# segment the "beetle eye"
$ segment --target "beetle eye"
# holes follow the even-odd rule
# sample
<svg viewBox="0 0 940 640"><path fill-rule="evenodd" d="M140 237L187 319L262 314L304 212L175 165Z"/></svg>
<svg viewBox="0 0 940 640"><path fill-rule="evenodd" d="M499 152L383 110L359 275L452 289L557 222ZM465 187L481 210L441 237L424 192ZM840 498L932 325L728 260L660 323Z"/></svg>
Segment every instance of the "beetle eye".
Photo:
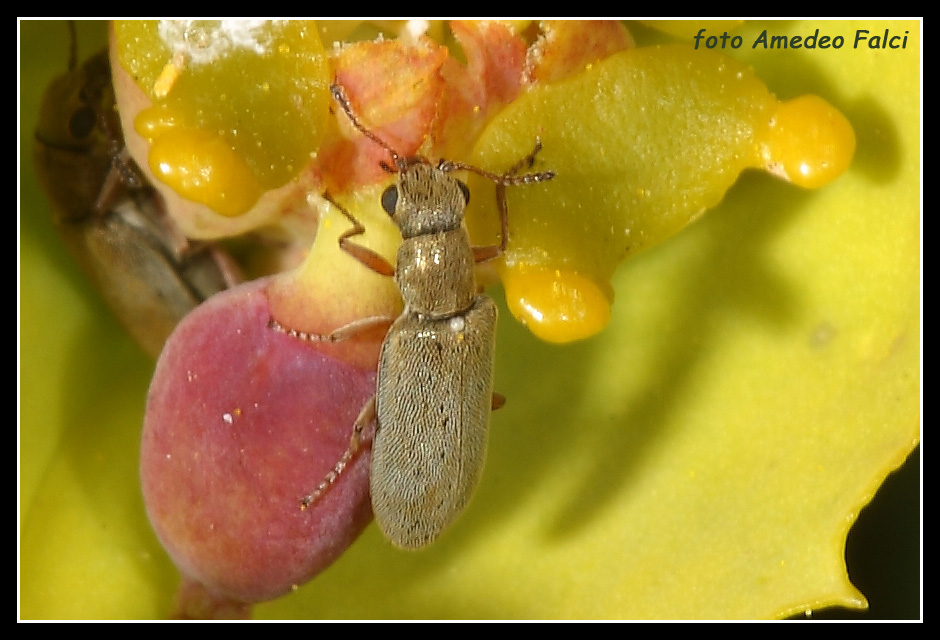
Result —
<svg viewBox="0 0 940 640"><path fill-rule="evenodd" d="M463 194L465 202L465 206L469 204L470 198L470 193L469 189L466 184L459 180L456 180Z"/></svg>
<svg viewBox="0 0 940 640"><path fill-rule="evenodd" d="M383 208L390 216L394 216L398 198L398 194L397 185L393 184L385 189L381 197L381 203Z"/></svg>
<svg viewBox="0 0 940 640"><path fill-rule="evenodd" d="M97 122L96 115L93 109L87 106L83 106L75 110L70 117L68 128L70 134L77 140L82 140L91 134L95 127Z"/></svg>

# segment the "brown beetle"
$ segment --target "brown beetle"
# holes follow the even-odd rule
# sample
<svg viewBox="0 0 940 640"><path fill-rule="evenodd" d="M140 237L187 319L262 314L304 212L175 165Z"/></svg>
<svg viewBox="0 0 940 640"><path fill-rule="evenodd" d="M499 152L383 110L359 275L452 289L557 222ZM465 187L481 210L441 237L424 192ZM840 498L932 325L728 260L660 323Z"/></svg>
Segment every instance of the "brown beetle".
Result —
<svg viewBox="0 0 940 640"><path fill-rule="evenodd" d="M555 177L553 172L515 175L524 164L532 162L540 146L509 172L499 175L456 162L442 161L436 166L422 158L404 158L360 123L340 86L332 85L332 94L357 129L390 153L398 180L383 193L382 206L400 228L403 240L394 268L377 254L348 240L365 230L350 213L339 207L354 227L340 236L341 248L378 273L395 277L405 305L399 318L372 317L358 320L327 335L307 334L285 328L272 319L271 327L305 340L334 342L352 337L367 328L391 324L380 353L376 395L368 401L355 422L349 449L318 488L301 501L304 508L314 502L336 479L358 450L363 431L375 419L370 481L374 516L385 536L397 547L419 549L434 541L466 506L481 476L487 445L489 415L496 402L492 392L497 311L494 301L479 292L474 273L475 263L497 257L505 249L508 233L505 186L545 181ZM503 237L499 246L472 247L464 223L464 212L469 199L469 189L450 173L467 169L496 182Z"/></svg>
<svg viewBox="0 0 940 640"><path fill-rule="evenodd" d="M56 225L62 239L121 323L143 349L156 358L172 329L190 310L211 295L230 286L237 280L235 264L215 246L191 244L177 229L164 210L163 203L125 151L119 119L115 110L110 68L106 51L99 53L80 66L76 66L74 34L69 72L53 81L44 96L35 137L34 156L37 175L53 207Z"/></svg>

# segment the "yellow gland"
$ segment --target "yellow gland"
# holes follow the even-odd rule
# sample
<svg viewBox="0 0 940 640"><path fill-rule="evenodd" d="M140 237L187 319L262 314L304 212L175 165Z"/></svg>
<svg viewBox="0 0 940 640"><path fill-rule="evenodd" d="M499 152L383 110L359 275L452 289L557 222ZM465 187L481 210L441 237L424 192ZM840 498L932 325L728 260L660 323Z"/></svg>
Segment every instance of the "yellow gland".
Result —
<svg viewBox="0 0 940 640"><path fill-rule="evenodd" d="M205 205L223 216L234 217L246 212L260 199L263 189L250 168L239 155L220 137L197 129L174 128L153 139L148 159L151 171L162 181L186 198Z"/></svg>
<svg viewBox="0 0 940 640"><path fill-rule="evenodd" d="M511 235L504 260L528 268L507 273L506 291L510 307L542 338L559 341L588 336L588 328L601 329L608 313L596 310L607 303L603 291L618 264L672 236L719 203L743 170L760 167L805 188L821 187L846 170L855 150L854 133L846 118L820 97L808 96L780 102L747 65L724 55L677 44L623 50L561 81L535 85L500 112L480 135L472 161L479 167L510 167L539 139L542 145L532 170L553 170L556 177L549 182L510 189L507 194ZM495 238L499 232L488 185L471 176L469 185L475 197L468 206L467 222L472 238ZM576 325L569 331L559 326L568 323Z"/></svg>
<svg viewBox="0 0 940 640"><path fill-rule="evenodd" d="M516 265L501 268L501 278L505 288L507 303L513 316L525 325L540 339L554 343L566 343L590 337L600 331L609 321L611 300L596 283L574 272L531 265Z"/></svg>
<svg viewBox="0 0 940 640"><path fill-rule="evenodd" d="M326 54L313 21L202 20L196 21L158 21L115 21L114 30L118 60L154 104L136 117L135 129L155 146L148 161L158 178L187 189L180 194L215 208L224 216L234 216L249 212L264 191L276 189L296 178L319 148L328 116L330 72ZM200 168L192 164L197 156L212 163ZM181 131L192 132L195 138L188 142L181 140ZM167 141L161 138L172 128L175 132Z"/></svg>
<svg viewBox="0 0 940 640"><path fill-rule="evenodd" d="M776 111L771 118L768 129L759 141L762 145L760 151L767 170L772 173L802 187L815 188L825 185L843 173L851 161L855 148L855 135L851 125L844 115L823 99L814 95L805 95L786 101L780 102Z"/></svg>

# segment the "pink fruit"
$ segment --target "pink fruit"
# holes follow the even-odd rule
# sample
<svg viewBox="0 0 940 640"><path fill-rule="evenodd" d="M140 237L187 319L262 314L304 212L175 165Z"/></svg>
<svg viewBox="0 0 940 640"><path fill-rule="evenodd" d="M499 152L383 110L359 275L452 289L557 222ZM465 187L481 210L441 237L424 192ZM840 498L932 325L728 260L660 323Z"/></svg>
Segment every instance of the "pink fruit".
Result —
<svg viewBox="0 0 940 640"><path fill-rule="evenodd" d="M342 360L343 344L320 347L269 329L270 312L267 290L272 278L247 283L211 298L187 317L172 334L158 362L149 395L141 449L141 480L148 514L160 540L185 577L221 598L250 603L274 598L307 581L334 561L358 536L371 518L369 499L369 445L368 441L335 483L312 507L301 511L301 498L316 488L346 449L356 415L375 389L375 368L349 365Z"/></svg>

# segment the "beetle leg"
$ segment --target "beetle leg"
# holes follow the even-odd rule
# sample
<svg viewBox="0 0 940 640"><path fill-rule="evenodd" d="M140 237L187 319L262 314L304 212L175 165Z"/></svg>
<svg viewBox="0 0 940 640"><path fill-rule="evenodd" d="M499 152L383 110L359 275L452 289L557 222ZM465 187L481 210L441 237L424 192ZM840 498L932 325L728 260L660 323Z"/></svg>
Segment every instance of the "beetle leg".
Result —
<svg viewBox="0 0 940 640"><path fill-rule="evenodd" d="M506 186L512 186L540 182L552 179L555 175L554 171L541 172L517 175L522 168L531 168L537 155L542 147L540 139L536 138L536 142L532 151L524 157L505 173L501 175L482 170L472 166L454 162L443 162L441 168L446 171L457 170L468 170L493 181L496 186L496 192L497 204L500 217L500 244L472 248L476 262L482 262L494 259L504 253L507 247L509 231L508 226L508 208L506 198Z"/></svg>
<svg viewBox="0 0 940 640"><path fill-rule="evenodd" d="M333 343L347 340L382 326L387 330L395 319L387 316L370 316L355 320L334 330L327 334L318 334L300 331L282 325L271 317L268 327L304 341ZM335 207L349 220L353 227L339 236L339 247L367 267L381 275L394 276L395 268L379 254L367 248L349 241L349 238L365 233L365 229L351 213L333 199L326 191L322 197Z"/></svg>
<svg viewBox="0 0 940 640"><path fill-rule="evenodd" d="M396 318L385 316L370 316L360 318L338 328L327 334L318 334L292 329L281 324L271 317L268 324L269 328L294 338L309 342L326 342L331 343L340 342L351 339L376 329L384 327L385 333Z"/></svg>
<svg viewBox="0 0 940 640"><path fill-rule="evenodd" d="M504 174L504 178L516 175L523 167L530 168L534 165L535 156L541 151L542 145L540 140L537 136L535 145L532 151L528 155L524 157L508 171Z"/></svg>
<svg viewBox="0 0 940 640"><path fill-rule="evenodd" d="M505 252L508 242L509 229L508 228L508 209L506 199L506 185L502 182L496 182L496 189L497 202L500 219L500 243L497 245L471 246L476 263L484 262L495 259Z"/></svg>
<svg viewBox="0 0 940 640"><path fill-rule="evenodd" d="M211 244L205 249L211 253L214 263L217 265L227 287L230 288L244 281L244 277L240 268L236 261L225 251Z"/></svg>
<svg viewBox="0 0 940 640"><path fill-rule="evenodd" d="M374 394L362 408L354 424L353 431L348 448L334 466L319 484L314 491L301 499L301 511L305 510L320 498L330 486L332 486L355 456L361 445L363 432L367 426L375 420L376 414L376 398Z"/></svg>
<svg viewBox="0 0 940 640"><path fill-rule="evenodd" d="M325 192L322 197L335 207L353 224L353 228L340 235L339 240L340 248L371 270L384 276L392 277L395 273L395 267L379 254L367 248L349 241L351 237L363 234L366 230L353 215L344 207L334 200L329 193Z"/></svg>

